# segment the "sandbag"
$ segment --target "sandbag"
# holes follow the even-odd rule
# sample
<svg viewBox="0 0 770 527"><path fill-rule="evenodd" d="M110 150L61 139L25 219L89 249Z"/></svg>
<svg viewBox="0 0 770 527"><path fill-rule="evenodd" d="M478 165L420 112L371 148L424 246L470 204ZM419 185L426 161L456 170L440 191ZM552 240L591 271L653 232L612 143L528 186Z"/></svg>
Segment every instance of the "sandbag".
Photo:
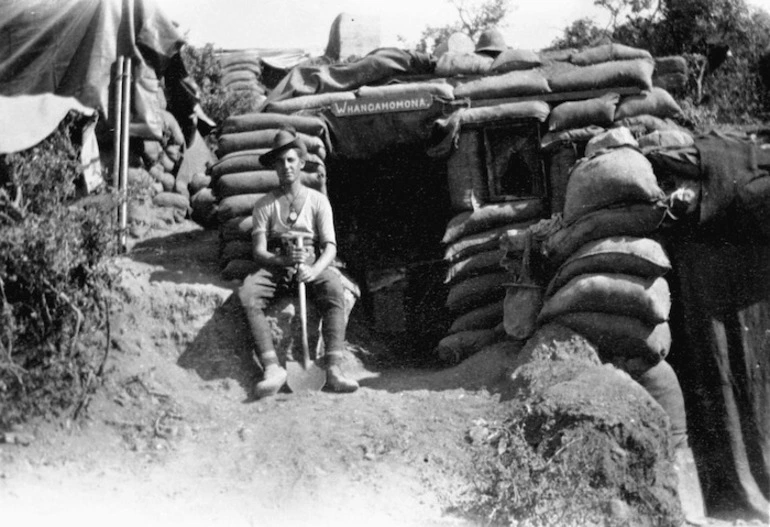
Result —
<svg viewBox="0 0 770 527"><path fill-rule="evenodd" d="M643 278L656 278L664 275L672 268L665 251L660 243L650 238L643 238L628 236L617 236L593 241L586 244L571 256L560 267L548 285L546 296L551 296L575 277L584 274L609 273L617 273L637 276Z"/></svg>
<svg viewBox="0 0 770 527"><path fill-rule="evenodd" d="M163 167L164 171L168 172L172 174L175 172L176 164L166 153L165 151L161 151L159 158L159 164Z"/></svg>
<svg viewBox="0 0 770 527"><path fill-rule="evenodd" d="M247 276L256 272L260 269L259 265L252 259L233 259L228 262L220 274L224 280L244 280Z"/></svg>
<svg viewBox="0 0 770 527"><path fill-rule="evenodd" d="M250 64L258 66L260 65L260 59L258 53L246 51L236 51L234 52L225 52L216 56L219 63L223 69L229 69L237 66L241 67L245 64Z"/></svg>
<svg viewBox="0 0 770 527"><path fill-rule="evenodd" d="M146 166L151 166L158 162L161 154L162 148L161 144L157 141L153 140L143 140L143 147L141 156Z"/></svg>
<svg viewBox="0 0 770 527"><path fill-rule="evenodd" d="M616 109L620 96L615 93L608 93L600 97L578 101L568 101L558 105L550 112L548 130L552 132L588 126L608 126L612 124Z"/></svg>
<svg viewBox="0 0 770 527"><path fill-rule="evenodd" d="M543 69L551 91L556 92L563 92L589 90L605 88L634 87L648 90L652 88L652 75L654 64L653 60L639 59L634 60L614 61L585 66L564 67L563 65L555 66L548 66Z"/></svg>
<svg viewBox="0 0 770 527"><path fill-rule="evenodd" d="M266 129L256 131L227 134L220 136L218 144L218 156L223 157L232 152L259 149L268 149L272 148L273 139L278 131L277 129ZM308 152L315 154L322 158L326 158L326 149L323 141L319 137L298 133L298 137L304 144Z"/></svg>
<svg viewBox="0 0 770 527"><path fill-rule="evenodd" d="M169 144L164 149L165 154L172 160L176 166L179 163L182 157L182 146L175 144Z"/></svg>
<svg viewBox="0 0 770 527"><path fill-rule="evenodd" d="M580 51L572 53L569 60L574 64L580 66L586 66L605 62L626 60L643 59L652 60L651 54L646 50L615 43L611 43L584 49Z"/></svg>
<svg viewBox="0 0 770 527"><path fill-rule="evenodd" d="M657 130L661 131L666 130L682 130L682 128L670 119L664 119L650 115L639 115L637 116L616 120L613 126L621 126L630 129L635 136L638 137Z"/></svg>
<svg viewBox="0 0 770 527"><path fill-rule="evenodd" d="M598 154L602 150L624 146L638 147L638 143L628 128L622 127L618 127L606 131L593 137L587 142L585 150L585 156L590 157Z"/></svg>
<svg viewBox="0 0 770 527"><path fill-rule="evenodd" d="M535 51L529 50L508 48L496 56L491 66L492 72L497 74L511 71L532 69L538 67L542 64L541 58Z"/></svg>
<svg viewBox="0 0 770 527"><path fill-rule="evenodd" d="M484 205L473 211L467 211L456 215L449 221L442 240L443 244L450 244L464 237L479 233L493 228L531 220L542 216L544 208L542 199L532 198Z"/></svg>
<svg viewBox="0 0 770 527"><path fill-rule="evenodd" d="M252 213L255 204L257 200L264 196L264 194L245 194L228 197L223 199L217 204L217 219L221 224L228 220L235 217L248 215Z"/></svg>
<svg viewBox="0 0 770 527"><path fill-rule="evenodd" d="M578 161L572 171L567 186L564 211L564 220L569 224L587 213L601 209L624 204L661 202L666 198L659 186L651 165L642 153L632 147L620 147L589 158L584 158Z"/></svg>
<svg viewBox="0 0 770 527"><path fill-rule="evenodd" d="M666 208L658 204L636 204L617 208L598 210L582 216L574 222L561 228L547 236L541 245L541 252L545 257L550 259L553 264L558 265L588 242L599 239L622 235L641 237L647 236L657 231L666 214Z"/></svg>
<svg viewBox="0 0 770 527"><path fill-rule="evenodd" d="M178 122L172 113L166 110L161 110L160 113L163 124L163 139L165 143L173 145L184 145L185 143L184 135Z"/></svg>
<svg viewBox="0 0 770 527"><path fill-rule="evenodd" d="M528 227L535 222L532 221L505 225L477 233L463 238L448 246L444 255L445 260L451 262L456 262L475 254L499 248L500 239L501 235L510 231L526 231Z"/></svg>
<svg viewBox="0 0 770 527"><path fill-rule="evenodd" d="M553 322L563 325L584 336L597 346L601 359L605 362L620 362L614 359L618 357L625 359L639 358L650 364L655 364L667 356L670 350L672 338L669 323L663 322L653 325L645 323L634 317L602 312L579 311L554 317Z"/></svg>
<svg viewBox="0 0 770 527"><path fill-rule="evenodd" d="M220 240L224 241L238 240L245 241L249 241L252 239L253 215L244 216L240 216L232 218L222 223L219 227Z"/></svg>
<svg viewBox="0 0 770 527"><path fill-rule="evenodd" d="M268 129L278 129L285 126L292 126L297 132L313 136L322 137L326 136L327 131L323 120L318 117L312 116L288 115L276 113L267 113L254 112L245 114L228 116L222 124L222 133L225 134L254 131Z"/></svg>
<svg viewBox="0 0 770 527"><path fill-rule="evenodd" d="M221 198L243 194L266 193L279 188L280 184L277 173L273 170L260 170L254 171L227 174L216 180L213 186L216 195ZM300 177L302 184L308 187L320 191L322 185L318 175L301 172Z"/></svg>
<svg viewBox="0 0 770 527"><path fill-rule="evenodd" d="M603 127L591 125L582 128L572 129L555 132L548 132L543 135L541 139L541 148L546 152L553 148L558 147L562 142L582 143L607 130Z"/></svg>
<svg viewBox="0 0 770 527"><path fill-rule="evenodd" d="M513 71L498 75L482 77L476 79L459 81L454 90L455 98L469 98L473 100L502 98L529 95L543 94L551 91L546 79L539 70L524 70L520 71Z"/></svg>
<svg viewBox="0 0 770 527"><path fill-rule="evenodd" d="M499 333L494 329L483 329L477 330L464 331L452 334L442 339L437 345L436 352L441 360L449 364L457 364L483 348L495 342L499 337Z"/></svg>
<svg viewBox="0 0 770 527"><path fill-rule="evenodd" d="M645 91L638 95L625 96L617 107L614 119L619 120L640 115L651 115L662 118L672 117L678 115L682 112L681 108L667 91L659 87L653 87L649 90Z"/></svg>
<svg viewBox="0 0 770 527"><path fill-rule="evenodd" d="M694 145L694 140L691 134L682 130L665 130L661 131L654 131L639 138L638 143L640 148L646 153L650 150L664 148L673 148L688 147Z"/></svg>
<svg viewBox="0 0 770 527"><path fill-rule="evenodd" d="M216 223L216 200L210 188L204 188L193 194L190 203L192 209L191 218L192 220L206 228L213 228Z"/></svg>
<svg viewBox="0 0 770 527"><path fill-rule="evenodd" d="M469 278L456 284L450 288L446 302L446 306L450 312L457 315L466 313L482 305L488 304L503 298L505 294L505 290L502 284L511 279L507 273L503 272L491 273Z"/></svg>
<svg viewBox="0 0 770 527"><path fill-rule="evenodd" d="M501 249L495 249L475 254L457 262L449 267L446 274L444 283L452 284L466 279L470 277L501 270L501 261L505 255L505 251Z"/></svg>
<svg viewBox="0 0 770 527"><path fill-rule="evenodd" d="M444 81L440 82L422 82L400 83L389 84L381 86L363 86L355 90L359 98L391 98L406 97L424 94L428 94L437 97L448 100L455 100L454 89L452 85Z"/></svg>
<svg viewBox="0 0 770 527"><path fill-rule="evenodd" d="M224 72L221 77L221 84L228 88L231 83L242 82L251 82L256 83L259 77L252 71L248 69L231 69L231 70Z"/></svg>
<svg viewBox="0 0 770 527"><path fill-rule="evenodd" d="M190 207L190 202L187 197L171 192L162 192L153 197L153 204L160 207L172 207L187 212Z"/></svg>
<svg viewBox="0 0 770 527"><path fill-rule="evenodd" d="M156 164L151 167L148 171L149 175L157 182L161 183L164 191L169 192L174 190L175 183L175 179L173 175L165 171L160 164Z"/></svg>
<svg viewBox="0 0 770 527"><path fill-rule="evenodd" d="M502 322L503 318L503 303L500 301L496 301L472 310L455 319L448 331L448 335L464 331L494 328Z"/></svg>
<svg viewBox="0 0 770 527"><path fill-rule="evenodd" d="M488 199L489 192L485 176L485 167L483 163L482 146L480 133L476 130L460 131L456 149L447 160L447 173L450 204L453 211L476 210Z"/></svg>
<svg viewBox="0 0 770 527"><path fill-rule="evenodd" d="M252 255L253 249L250 241L232 240L222 243L220 250L220 262L224 265L233 260L248 260Z"/></svg>
<svg viewBox="0 0 770 527"><path fill-rule="evenodd" d="M211 182L211 177L203 173L194 174L189 186L190 193L193 195L203 189L208 187Z"/></svg>
<svg viewBox="0 0 770 527"><path fill-rule="evenodd" d="M301 96L283 100L270 102L266 105L265 110L268 112L291 114L302 110L317 109L322 109L330 107L333 103L347 101L352 101L356 99L355 93L351 91L345 91L341 92L334 92L311 95Z"/></svg>
<svg viewBox="0 0 770 527"><path fill-rule="evenodd" d="M524 119L536 119L542 123L548 118L550 111L549 105L543 101L521 101L494 105L471 108L464 108L457 110L460 126L470 124L502 122Z"/></svg>
<svg viewBox="0 0 770 527"><path fill-rule="evenodd" d="M266 153L270 149L265 148L261 149L246 150L228 153L210 167L209 172L212 177L216 179L226 174L262 170L272 170L272 167L266 167L262 165L259 159L262 154ZM305 167L302 169L306 172L318 172L325 166L323 161L317 154L307 153L305 159Z"/></svg>
<svg viewBox="0 0 770 527"><path fill-rule="evenodd" d="M488 73L491 69L493 58L486 55L471 53L459 53L447 52L438 59L435 70L435 75L441 77L452 77L460 75L483 75Z"/></svg>
<svg viewBox="0 0 770 527"><path fill-rule="evenodd" d="M547 158L550 195L550 210L551 214L560 213L563 211L565 201L567 185L571 171L578 159L578 155L577 148L574 142L568 141L562 141L559 146L551 149L551 155Z"/></svg>
<svg viewBox="0 0 770 527"><path fill-rule="evenodd" d="M586 274L575 277L546 300L538 318L538 323L543 324L563 314L584 311L593 311L634 317L649 325L655 325L668 320L671 304L668 282L662 277L648 279L622 274Z"/></svg>

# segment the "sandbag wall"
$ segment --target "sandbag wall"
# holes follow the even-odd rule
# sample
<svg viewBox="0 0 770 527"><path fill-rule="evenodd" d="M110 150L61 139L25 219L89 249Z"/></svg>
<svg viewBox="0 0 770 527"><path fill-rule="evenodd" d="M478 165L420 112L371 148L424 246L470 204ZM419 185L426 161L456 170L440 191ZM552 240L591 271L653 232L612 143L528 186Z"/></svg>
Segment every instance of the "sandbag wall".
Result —
<svg viewBox="0 0 770 527"><path fill-rule="evenodd" d="M239 94L251 100L255 107L261 104L266 98L267 89L261 81L262 73L262 62L257 52L244 50L240 51L224 52L217 55L221 68L221 83L227 91L235 94Z"/></svg>
<svg viewBox="0 0 770 527"><path fill-rule="evenodd" d="M682 111L667 91L653 84L655 62L647 51L615 45L609 45L577 52L568 50L549 57L510 49L495 60L477 57L442 56L444 74L459 70L468 73L492 72L498 74L455 82L455 96L486 100L534 93L570 92L597 89L607 91L598 97L553 103L550 107L541 101L512 103L458 110L456 120L459 131L447 165L451 206L458 214L449 224L443 242L448 245L445 258L449 267L446 282L449 288L447 306L455 319L446 336L436 348L441 360L452 363L463 359L489 344L506 337L503 316L504 284L514 281L515 274L507 273L499 263L506 252L499 245L501 234L520 235L535 221L564 209L568 179L574 165L583 156L588 140L610 129L631 131L638 136L651 132L670 131L690 137L670 119ZM537 201L537 207L527 200L496 204L487 203L489 194L483 139L477 127L485 122L496 125L504 124L509 113L511 121L528 119L544 122L541 149L548 179L548 199ZM629 87L640 88L640 94L622 96L611 89ZM459 224L483 224L457 236ZM672 58L665 62L670 69L679 62ZM480 68L479 61L489 62L488 69ZM468 117L475 112L488 118Z"/></svg>
<svg viewBox="0 0 770 527"><path fill-rule="evenodd" d="M326 156L326 130L323 121L315 117L282 115L269 113L250 113L231 117L224 122L218 144L218 161L209 168L210 184L216 204L216 219L220 236L220 262L225 279L243 278L257 267L252 258L251 234L253 206L259 198L279 187L278 174L270 167L262 166L259 160L260 156L271 148L274 136L281 127L292 126L304 143L308 152L302 175L302 183L326 194L326 172L324 160Z"/></svg>
<svg viewBox="0 0 770 527"><path fill-rule="evenodd" d="M128 177L129 183L153 190L152 204L156 206L169 209L171 220L180 221L190 216L200 223L205 224L213 209L213 197L206 192L210 180L205 174L206 166L214 160L214 156L208 148L203 139L197 132L187 141L178 122L170 112L162 110L163 132L160 140L132 137L130 142L132 154L129 158L129 167ZM141 229L149 227L139 205L129 206L129 220L134 234L138 235Z"/></svg>
<svg viewBox="0 0 770 527"><path fill-rule="evenodd" d="M556 322L584 335L597 345L602 359L630 372L642 372L664 359L671 347L671 333L668 322L671 303L669 286L664 276L671 267L668 257L655 235L666 214L666 195L659 185L653 168L628 129L617 128L597 136L588 142L585 156L576 163L570 173L566 189L563 216L564 228L556 232L545 244L552 261L558 267L545 291L543 305L537 320L539 324Z"/></svg>

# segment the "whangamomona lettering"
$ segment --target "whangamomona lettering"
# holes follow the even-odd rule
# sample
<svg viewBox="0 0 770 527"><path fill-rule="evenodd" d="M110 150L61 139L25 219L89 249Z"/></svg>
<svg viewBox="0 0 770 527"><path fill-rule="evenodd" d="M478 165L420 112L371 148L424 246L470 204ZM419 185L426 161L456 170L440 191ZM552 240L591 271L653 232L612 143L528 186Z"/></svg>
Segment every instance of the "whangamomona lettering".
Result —
<svg viewBox="0 0 770 527"><path fill-rule="evenodd" d="M430 108L432 102L432 98L429 94L401 99L376 99L367 101L363 100L359 101L345 101L332 104L332 113L340 117L347 116L371 114L393 112L422 110Z"/></svg>

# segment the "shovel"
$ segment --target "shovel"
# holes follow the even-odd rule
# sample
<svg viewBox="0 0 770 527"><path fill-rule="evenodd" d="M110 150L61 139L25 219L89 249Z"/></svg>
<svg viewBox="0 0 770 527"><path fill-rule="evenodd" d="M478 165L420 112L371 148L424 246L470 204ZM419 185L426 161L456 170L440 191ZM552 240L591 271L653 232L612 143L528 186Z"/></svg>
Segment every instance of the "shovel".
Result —
<svg viewBox="0 0 770 527"><path fill-rule="evenodd" d="M298 292L300 308L300 313L302 344L302 362L287 361L286 365L287 375L287 383L292 392L296 393L306 391L318 391L322 389L326 381L326 372L310 359L307 322L306 285L304 282L298 281ZM303 244L303 235L298 234L292 238L295 243Z"/></svg>

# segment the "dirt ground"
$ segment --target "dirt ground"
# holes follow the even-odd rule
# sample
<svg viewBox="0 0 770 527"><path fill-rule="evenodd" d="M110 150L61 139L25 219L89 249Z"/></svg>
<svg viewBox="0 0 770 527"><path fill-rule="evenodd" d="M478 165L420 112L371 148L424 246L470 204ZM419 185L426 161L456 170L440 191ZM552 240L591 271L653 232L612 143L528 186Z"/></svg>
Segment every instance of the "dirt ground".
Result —
<svg viewBox="0 0 770 527"><path fill-rule="evenodd" d="M132 240L130 252L116 261L122 281L111 322L112 345L108 356L105 382L91 400L84 419L76 424L66 419L31 423L20 432L32 435L29 445L0 444L0 516L4 525L195 525L464 526L476 525L453 514L450 507L468 489L473 460L465 437L477 419L496 419L501 408L495 388L501 379L497 357L476 357L457 367L443 370L376 367L364 351L387 343L360 342L365 329L355 327L355 310L349 338L354 350L347 367L363 388L348 396L324 392L297 394L284 393L266 400L252 400L251 391L260 374L251 357L247 329L233 292L237 284L221 281L217 264L217 233L187 222L157 225L140 240ZM711 520L709 526L746 524Z"/></svg>

